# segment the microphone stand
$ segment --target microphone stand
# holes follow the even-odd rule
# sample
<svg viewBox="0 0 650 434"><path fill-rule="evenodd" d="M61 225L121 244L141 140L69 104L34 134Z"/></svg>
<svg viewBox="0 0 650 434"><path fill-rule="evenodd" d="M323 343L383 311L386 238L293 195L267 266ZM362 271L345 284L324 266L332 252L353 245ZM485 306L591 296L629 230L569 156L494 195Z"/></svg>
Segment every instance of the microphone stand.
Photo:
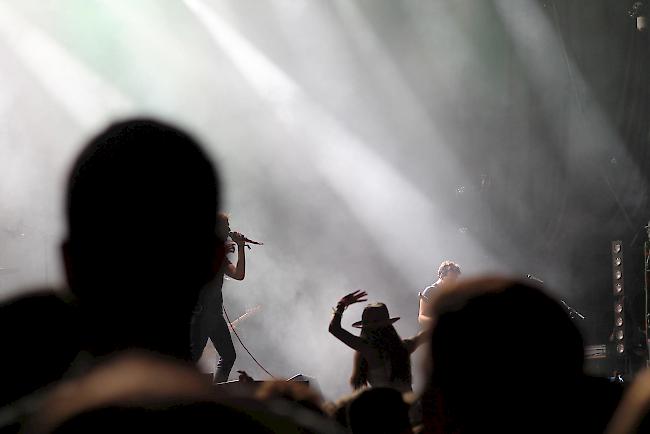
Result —
<svg viewBox="0 0 650 434"><path fill-rule="evenodd" d="M566 308L569 313L570 318L574 319L578 318L585 321L586 317L565 302L564 300L560 299L560 301L565 308Z"/></svg>

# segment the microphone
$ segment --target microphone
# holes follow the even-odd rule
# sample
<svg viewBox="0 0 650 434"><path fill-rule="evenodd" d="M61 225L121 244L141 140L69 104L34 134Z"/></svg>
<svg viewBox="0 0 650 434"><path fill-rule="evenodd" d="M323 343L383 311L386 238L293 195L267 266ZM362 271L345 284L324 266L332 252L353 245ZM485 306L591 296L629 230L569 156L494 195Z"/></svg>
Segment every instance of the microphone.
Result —
<svg viewBox="0 0 650 434"><path fill-rule="evenodd" d="M261 242L255 241L248 238L242 235L244 242L248 244L261 245L265 245ZM229 235L232 238L233 235L237 233L233 232L230 232Z"/></svg>

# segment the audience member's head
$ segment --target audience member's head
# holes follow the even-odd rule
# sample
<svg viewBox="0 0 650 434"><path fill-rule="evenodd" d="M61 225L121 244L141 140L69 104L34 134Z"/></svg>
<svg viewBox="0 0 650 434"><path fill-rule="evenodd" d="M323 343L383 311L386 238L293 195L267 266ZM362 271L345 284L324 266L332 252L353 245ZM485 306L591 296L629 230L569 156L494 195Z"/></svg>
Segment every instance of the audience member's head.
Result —
<svg viewBox="0 0 650 434"><path fill-rule="evenodd" d="M255 394L256 398L262 401L268 401L278 399L294 403L314 412L325 415L323 408L323 401L321 396L307 385L294 381L276 380L264 382L257 390Z"/></svg>
<svg viewBox="0 0 650 434"><path fill-rule="evenodd" d="M216 219L219 202L219 184L212 164L192 137L172 126L151 120L137 119L111 125L91 140L79 156L70 175L67 193L67 239L64 244L64 255L68 280L71 289L94 322L93 336L108 350L124 347L142 347L186 357L189 346L187 329L177 325L188 323L198 291L214 274L223 251L215 234Z"/></svg>
<svg viewBox="0 0 650 434"><path fill-rule="evenodd" d="M361 393L367 389L367 387L360 389L355 389L352 393L343 396L334 401L329 401L325 403L323 407L326 413L333 420L339 425L349 431L348 410L349 406L353 400L357 398Z"/></svg>
<svg viewBox="0 0 650 434"><path fill-rule="evenodd" d="M540 428L561 415L562 387L572 388L582 379L583 349L581 336L562 306L540 290L523 282L499 278L482 278L461 281L436 293L432 300L436 320L431 339L432 374L428 391L444 402L444 412L454 426L446 429L458 429L464 432L499 430L527 430ZM524 419L529 426L516 425ZM548 414L542 419L542 406Z"/></svg>
<svg viewBox="0 0 650 434"><path fill-rule="evenodd" d="M395 389L378 387L364 390L350 402L347 408L348 424L350 431L355 434L403 434L412 432L409 417L409 406L405 403L401 392Z"/></svg>

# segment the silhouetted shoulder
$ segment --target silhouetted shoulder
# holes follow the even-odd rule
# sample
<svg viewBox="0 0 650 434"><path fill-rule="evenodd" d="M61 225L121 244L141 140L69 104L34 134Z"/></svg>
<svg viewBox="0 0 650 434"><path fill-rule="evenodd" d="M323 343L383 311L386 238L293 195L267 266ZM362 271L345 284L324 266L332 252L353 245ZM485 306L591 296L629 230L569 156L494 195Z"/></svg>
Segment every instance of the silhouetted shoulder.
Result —
<svg viewBox="0 0 650 434"><path fill-rule="evenodd" d="M77 322L76 309L52 289L43 289L3 301L0 306L0 339L4 355L12 355L0 359L0 383L3 387L0 391L0 406L6 405L59 379L69 368L77 354L80 343L79 328Z"/></svg>
<svg viewBox="0 0 650 434"><path fill-rule="evenodd" d="M430 300L433 295L437 292L439 288L438 288L437 284L433 283L435 284L429 286L423 290L421 294L425 299Z"/></svg>

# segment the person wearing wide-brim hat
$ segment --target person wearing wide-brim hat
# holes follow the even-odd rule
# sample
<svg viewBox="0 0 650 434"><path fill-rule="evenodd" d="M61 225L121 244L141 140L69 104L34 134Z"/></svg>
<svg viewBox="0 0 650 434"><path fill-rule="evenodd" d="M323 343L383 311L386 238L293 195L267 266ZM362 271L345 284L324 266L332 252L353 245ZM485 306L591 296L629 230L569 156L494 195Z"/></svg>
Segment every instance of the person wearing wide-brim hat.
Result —
<svg viewBox="0 0 650 434"><path fill-rule="evenodd" d="M353 327L362 329L360 336L356 336L342 328L341 323L342 314L347 307L352 304L367 301L367 295L365 291L357 290L343 297L338 303L329 327L329 332L351 348L355 350L354 367L350 382L354 390L369 385L375 387L391 387L404 392L412 391L412 381L410 355L424 340L423 332L412 338L402 340L399 336L393 325L400 318L390 316L387 306L383 303L373 303L366 306L363 311L361 320L353 323Z"/></svg>
<svg viewBox="0 0 650 434"><path fill-rule="evenodd" d="M387 306L383 303L374 303L366 306L363 311L362 316L362 320L352 324L353 327L358 328L377 328L391 325L400 319L399 317L391 318L390 317Z"/></svg>

